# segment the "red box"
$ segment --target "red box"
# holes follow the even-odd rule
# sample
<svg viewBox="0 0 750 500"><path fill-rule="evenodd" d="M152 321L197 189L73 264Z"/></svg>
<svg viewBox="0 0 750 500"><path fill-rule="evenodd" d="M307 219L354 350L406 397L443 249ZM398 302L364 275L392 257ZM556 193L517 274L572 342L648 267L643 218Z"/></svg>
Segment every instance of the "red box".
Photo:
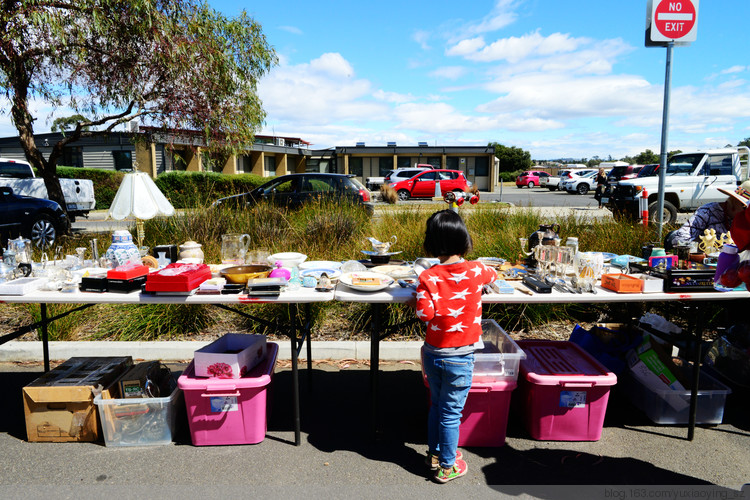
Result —
<svg viewBox="0 0 750 500"><path fill-rule="evenodd" d="M601 287L621 293L639 293L643 291L643 280L626 274L603 274L601 278Z"/></svg>
<svg viewBox="0 0 750 500"><path fill-rule="evenodd" d="M516 381L512 379L506 379L487 383L473 382L463 409L459 431L458 446L487 447L499 447L505 444L512 390L516 388ZM426 376L423 371L423 381L428 391L428 400L430 399L429 386Z"/></svg>
<svg viewBox="0 0 750 500"><path fill-rule="evenodd" d="M125 280L145 276L149 274L149 267L142 265L137 265L132 267L125 265L127 266L119 266L113 269L107 271L107 279Z"/></svg>
<svg viewBox="0 0 750 500"><path fill-rule="evenodd" d="M192 443L197 446L209 445L256 444L264 440L267 429L268 389L272 381L278 352L278 344L269 341L265 359L244 377L239 379L201 378L195 376L192 362L178 379L178 388L183 389Z"/></svg>
<svg viewBox="0 0 750 500"><path fill-rule="evenodd" d="M202 264L187 264L173 263L161 270L149 274L146 281L145 292L188 292L199 287L201 283L211 278L211 271L208 265Z"/></svg>
<svg viewBox="0 0 750 500"><path fill-rule="evenodd" d="M561 441L595 441L600 439L609 395L609 387L617 383L617 377L577 345L568 341L517 341L528 357L521 361L518 396L512 404L522 414L525 426L533 439Z"/></svg>

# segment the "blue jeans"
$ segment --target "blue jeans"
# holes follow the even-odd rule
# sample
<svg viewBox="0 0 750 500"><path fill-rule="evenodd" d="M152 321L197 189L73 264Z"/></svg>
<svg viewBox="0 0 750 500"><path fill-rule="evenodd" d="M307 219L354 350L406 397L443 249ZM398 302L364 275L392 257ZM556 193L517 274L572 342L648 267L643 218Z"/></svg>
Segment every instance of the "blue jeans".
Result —
<svg viewBox="0 0 750 500"><path fill-rule="evenodd" d="M465 402L471 387L474 362L474 353L461 356L437 356L423 351L423 365L429 386L431 398L428 420L428 442L429 452L437 455L441 467L449 467L455 464L456 453L458 442L460 421Z"/></svg>

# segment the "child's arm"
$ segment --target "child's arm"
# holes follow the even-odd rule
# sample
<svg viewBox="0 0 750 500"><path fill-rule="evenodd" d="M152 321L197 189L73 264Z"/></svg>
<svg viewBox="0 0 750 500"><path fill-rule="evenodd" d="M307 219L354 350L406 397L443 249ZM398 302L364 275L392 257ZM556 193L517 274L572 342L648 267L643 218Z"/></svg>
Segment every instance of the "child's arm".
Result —
<svg viewBox="0 0 750 500"><path fill-rule="evenodd" d="M426 322L431 320L435 316L435 311L431 295L426 286L420 282L417 287L417 292L415 298L415 313L419 319Z"/></svg>

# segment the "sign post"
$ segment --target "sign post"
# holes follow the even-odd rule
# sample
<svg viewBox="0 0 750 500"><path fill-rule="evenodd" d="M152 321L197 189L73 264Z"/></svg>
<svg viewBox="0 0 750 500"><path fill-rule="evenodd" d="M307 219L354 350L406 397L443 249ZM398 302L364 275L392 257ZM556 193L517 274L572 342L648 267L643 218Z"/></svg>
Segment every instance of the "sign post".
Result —
<svg viewBox="0 0 750 500"><path fill-rule="evenodd" d="M667 50L666 59L660 159L658 194L658 234L661 241L664 219L664 188L666 176L668 149L668 132L670 99L672 48L676 45L687 45L697 39L698 0L649 0L647 5L646 46L665 46Z"/></svg>

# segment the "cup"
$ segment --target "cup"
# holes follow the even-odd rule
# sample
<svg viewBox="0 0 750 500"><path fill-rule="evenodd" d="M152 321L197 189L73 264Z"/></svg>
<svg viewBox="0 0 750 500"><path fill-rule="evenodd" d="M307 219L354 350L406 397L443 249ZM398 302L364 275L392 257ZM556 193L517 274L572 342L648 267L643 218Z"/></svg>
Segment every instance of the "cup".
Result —
<svg viewBox="0 0 750 500"><path fill-rule="evenodd" d="M661 247L654 247L651 252L651 257L657 257L666 256L665 248Z"/></svg>
<svg viewBox="0 0 750 500"><path fill-rule="evenodd" d="M246 262L249 264L268 265L268 257L271 255L268 249L262 248L248 251L247 256Z"/></svg>

